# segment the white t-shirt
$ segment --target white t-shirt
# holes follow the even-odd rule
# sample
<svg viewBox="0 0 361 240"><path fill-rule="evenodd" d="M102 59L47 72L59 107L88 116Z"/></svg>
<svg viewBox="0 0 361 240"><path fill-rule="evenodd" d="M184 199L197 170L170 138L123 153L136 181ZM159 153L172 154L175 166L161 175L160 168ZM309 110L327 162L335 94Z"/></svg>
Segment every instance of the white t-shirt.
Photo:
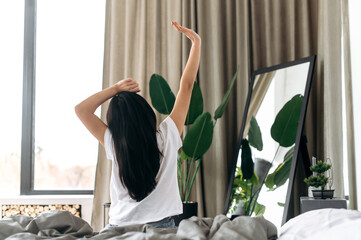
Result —
<svg viewBox="0 0 361 240"><path fill-rule="evenodd" d="M182 145L181 139L177 128L173 120L169 116L159 125L159 129L156 135L158 148L163 155L160 160L160 168L156 178L157 184L154 190L144 199L138 202L130 197L126 189L120 182L118 164L115 157L115 151L113 145L113 141L111 133L109 129L105 130L104 143L106 154L108 159L112 160L112 169L110 185L110 192L111 204L109 212L109 223L117 225L126 225L130 224L154 222L173 215L181 214L183 210L182 204L179 193L177 175L177 151Z"/></svg>

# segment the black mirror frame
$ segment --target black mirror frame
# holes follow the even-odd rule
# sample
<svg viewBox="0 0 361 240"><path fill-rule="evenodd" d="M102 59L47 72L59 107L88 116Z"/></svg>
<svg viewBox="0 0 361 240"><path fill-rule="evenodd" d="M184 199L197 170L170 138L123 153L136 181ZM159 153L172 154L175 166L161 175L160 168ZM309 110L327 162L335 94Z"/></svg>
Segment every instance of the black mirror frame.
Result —
<svg viewBox="0 0 361 240"><path fill-rule="evenodd" d="M311 85L314 70L315 66L316 55L312 55L314 56L307 57L284 63L261 69L252 72L251 76L251 80L249 84L249 89L243 116L242 121L241 129L238 137L237 146L234 151L233 155L232 168L231 173L228 184L228 188L224 208L224 214L226 215L229 209L230 197L232 189L238 156L242 138L246 123L248 112L253 90L254 81L256 75L300 64L309 62L309 67L304 95L304 99L302 105L299 123L296 137L295 148L293 156L292 161L290 172L289 181L286 198L282 220L282 225L289 220L289 212L288 214L292 194L295 176L300 148L301 137L303 132L304 122L308 104Z"/></svg>

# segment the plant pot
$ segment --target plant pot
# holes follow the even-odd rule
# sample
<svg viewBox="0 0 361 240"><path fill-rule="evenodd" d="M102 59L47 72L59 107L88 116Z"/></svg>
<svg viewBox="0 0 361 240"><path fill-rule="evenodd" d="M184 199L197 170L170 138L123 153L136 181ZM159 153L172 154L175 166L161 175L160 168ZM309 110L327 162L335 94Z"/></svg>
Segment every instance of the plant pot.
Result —
<svg viewBox="0 0 361 240"><path fill-rule="evenodd" d="M237 207L236 211L232 214L230 220L232 220L239 216L244 216L245 214L245 212L243 206L244 206L244 202L241 200L240 200L237 206Z"/></svg>
<svg viewBox="0 0 361 240"><path fill-rule="evenodd" d="M313 196L314 198L321 199L325 199L330 198L332 199L334 194L334 190L312 190Z"/></svg>
<svg viewBox="0 0 361 240"><path fill-rule="evenodd" d="M258 177L259 177L259 181L260 183L264 182L265 178L266 178L269 171L272 166L272 165L269 161L259 158L255 158L254 163L254 170ZM262 184L261 184L258 186L254 187L254 192L258 191L262 186Z"/></svg>
<svg viewBox="0 0 361 240"><path fill-rule="evenodd" d="M174 221L176 226L179 226L179 224L182 220L187 219L193 216L197 216L198 208L198 203L196 202L190 202L184 203L183 201L183 214L181 214L173 216L172 217Z"/></svg>

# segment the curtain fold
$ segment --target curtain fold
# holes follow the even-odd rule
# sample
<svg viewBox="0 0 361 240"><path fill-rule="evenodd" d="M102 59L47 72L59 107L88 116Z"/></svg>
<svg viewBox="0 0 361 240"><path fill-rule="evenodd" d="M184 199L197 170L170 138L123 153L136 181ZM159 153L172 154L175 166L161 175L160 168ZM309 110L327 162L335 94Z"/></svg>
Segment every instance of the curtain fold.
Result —
<svg viewBox="0 0 361 240"><path fill-rule="evenodd" d="M309 56L314 53L314 35L316 30L313 26L317 23L314 16L312 16L316 1L308 0L301 1L291 0L268 1L266 0L254 0L251 7L252 13L252 32L253 60L254 70L282 63L300 58Z"/></svg>
<svg viewBox="0 0 361 240"><path fill-rule="evenodd" d="M342 34L341 21L341 2L337 0L319 0L319 26L318 51L322 54L318 54L317 65L318 63L317 76L320 81L324 81L323 90L323 103L324 109L323 128L324 134L323 139L324 151L322 159L330 158L335 180L334 179L335 196L340 197L344 197L343 164L343 152L342 145L343 141L342 130L342 88L341 39Z"/></svg>
<svg viewBox="0 0 361 240"><path fill-rule="evenodd" d="M306 118L304 132L308 139L308 146L309 154L323 160L330 158L334 175L333 187L336 197L344 197L344 181L348 181L350 189L350 208L354 209L357 207L356 190L355 155L353 119L351 73L349 31L348 22L348 0L320 0L316 1L308 0L303 1L287 0L274 1L260 0L253 0L252 9L253 64L256 70L273 65L316 54L317 59ZM347 160L343 158L342 109L342 74L345 78L347 142ZM299 212L299 196L305 192L301 167L298 171L295 184L293 210L296 216ZM348 179L344 179L343 170L344 161L348 161ZM344 71L342 67L342 58L344 62ZM341 55L343 47L344 56Z"/></svg>
<svg viewBox="0 0 361 240"><path fill-rule="evenodd" d="M204 156L203 162L204 180L205 184L204 189L206 209L206 216L212 217L223 213L229 177L236 148L238 135L241 127L243 112L248 90L248 82L250 74L249 63L249 46L248 1L225 1L213 0L209 1L203 0L197 2L197 28L198 32L202 38L202 52L199 73L199 82L202 90L204 101L204 110L210 112L213 117L215 109L222 103L223 97L230 85L232 78L236 71L238 64L240 68L238 78L233 90L225 112L222 118L218 120L214 130L213 142L209 150ZM197 181L191 196L199 202L201 195L200 176L198 175ZM199 209L199 216L204 216L202 209Z"/></svg>
<svg viewBox="0 0 361 240"><path fill-rule="evenodd" d="M110 202L110 193L109 188L111 168L111 161L106 159L105 149L99 144L98 159L97 163L95 180L94 193L92 214L91 221L91 225L95 231L100 231L104 224L104 216L106 215L106 211L104 211L104 204ZM110 75L110 61L111 53L110 48L111 38L110 34L111 24L111 2L107 0L106 5L105 35L104 52L103 80L102 89L106 88L111 85L109 83ZM102 105L101 112L101 119L104 120L106 119L106 111L108 103L108 102Z"/></svg>
<svg viewBox="0 0 361 240"><path fill-rule="evenodd" d="M255 0L252 4L252 9L253 65L258 69L304 57L317 54L317 63L312 86L304 131L308 139L309 154L323 160L330 158L333 166L335 195L340 198L344 195L342 132L342 88L341 75L342 71L341 58L341 40L342 36L341 15L341 1L335 0L302 1L288 0L275 1ZM299 200L299 195L305 191L300 188L305 188L299 171L300 179L296 179L294 194L294 204L293 208L294 214L298 214Z"/></svg>
<svg viewBox="0 0 361 240"><path fill-rule="evenodd" d="M254 0L251 7L252 13L252 31L253 63L254 69L256 70L274 65L317 54L317 33L318 11L314 10L317 5L317 1L309 0L300 1L290 0L269 1L265 0ZM305 176L303 166L303 164L299 164L296 172L291 201L288 213L288 218L295 216L299 214L299 197L307 193L306 185L303 181ZM321 119L317 116L313 115L310 122L306 120L305 129L314 127ZM318 149L322 142L316 141L312 141L311 151L310 154L314 155L313 150ZM314 132L310 131L311 135L305 134L311 139L315 136ZM316 104L310 99L309 106ZM317 108L324 106L317 102ZM311 91L316 91L314 83ZM308 112L311 112L309 107Z"/></svg>
<svg viewBox="0 0 361 240"><path fill-rule="evenodd" d="M345 90L346 119L347 133L347 160L348 172L349 194L349 208L357 210L357 197L356 164L354 126L354 119L352 99L353 98L352 89L351 53L350 46L350 38L349 15L349 7L348 0L342 0L342 24L343 36L344 68Z"/></svg>
<svg viewBox="0 0 361 240"><path fill-rule="evenodd" d="M255 77L250 104L247 117L245 129L243 134L243 138L246 138L248 134L250 123L251 118L256 115L263 100L275 75L275 71L271 72L261 74L263 75L258 75Z"/></svg>

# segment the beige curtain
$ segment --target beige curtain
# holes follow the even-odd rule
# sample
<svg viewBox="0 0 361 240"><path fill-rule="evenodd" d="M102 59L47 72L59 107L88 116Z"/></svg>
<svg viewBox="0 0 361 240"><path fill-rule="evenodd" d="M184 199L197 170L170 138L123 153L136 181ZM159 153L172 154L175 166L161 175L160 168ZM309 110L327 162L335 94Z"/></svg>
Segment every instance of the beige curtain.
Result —
<svg viewBox="0 0 361 240"><path fill-rule="evenodd" d="M204 157L203 165L205 188L205 199L202 199L201 181L199 173L193 188L191 200L199 202L199 216L214 216L223 212L229 172L231 167L232 153L239 133L243 109L248 89L249 63L248 59L249 55L247 1L188 1L176 0L172 1L160 0L107 0L103 89L126 77L131 77L137 80L140 84L142 96L149 100L148 82L152 73L159 73L166 78L174 93L178 92L179 81L189 53L190 41L171 28L171 21L175 20L186 26L197 30L202 38L202 54L198 79L201 87L205 104L204 109L212 114L221 102L238 64L240 67L240 74L223 118L219 120L214 131L213 145ZM109 201L109 180L111 168L111 162L107 160L101 147L97 169L94 197L94 203L91 226L97 231L103 227L103 204ZM107 108L107 103L102 107L102 118L104 119ZM159 122L166 117L157 115Z"/></svg>
<svg viewBox="0 0 361 240"><path fill-rule="evenodd" d="M248 134L250 123L251 118L256 115L263 100L273 79L276 72L274 70L273 72L263 73L265 74L258 75L255 77L254 82L250 104L247 117L245 129L243 134L243 138L246 138Z"/></svg>
<svg viewBox="0 0 361 240"><path fill-rule="evenodd" d="M277 0L273 1L261 0L254 0L252 1L253 50L254 70L282 63L314 54L315 46L313 46L316 39L314 35L317 24L317 16L315 16L317 9L317 1L311 0L304 0L300 1L294 0Z"/></svg>
<svg viewBox="0 0 361 240"><path fill-rule="evenodd" d="M255 70L317 54L317 22L318 10L317 1L309 0L300 1L292 0L279 0L275 1L261 0L254 0L252 3L252 10L253 64ZM306 188L303 181L304 177L304 171L300 163L297 174L296 172L293 194L293 201L290 202L290 206L288 218L295 216L299 213L299 196L307 194ZM318 148L318 144L322 144L322 142L315 141L315 142L310 141L312 145L310 154L318 156L312 151ZM310 123L306 122L306 129L314 126L320 119L315 116ZM308 139L313 139L315 134L311 131L311 136L307 132ZM312 91L315 91L315 81L313 84ZM310 102L308 111L310 111L310 105L314 104ZM317 147L312 147L314 143Z"/></svg>
<svg viewBox="0 0 361 240"><path fill-rule="evenodd" d="M238 64L240 66L238 79L233 91L225 113L221 119L217 121L214 131L213 141L211 147L205 155L203 160L205 191L205 208L199 205L199 216L204 216L213 217L218 214L223 214L229 177L236 148L238 135L239 135L245 103L247 97L249 77L250 76L249 63L250 50L249 39L249 26L248 1L241 1L197 0L197 25L200 36L202 36L202 53L199 74L199 80L205 102L205 111L209 111L213 116L215 110L221 102L225 93L230 85L231 80L235 72ZM193 199L202 204L200 181L199 173L196 185L193 190L194 195Z"/></svg>
<svg viewBox="0 0 361 240"><path fill-rule="evenodd" d="M354 124L353 118L354 119L352 99L353 98L352 89L351 64L350 36L349 17L349 7L348 0L342 0L342 19L343 41L344 63L345 94L346 110L347 141L347 152L348 160L347 158L348 171L349 193L349 208L357 210L357 201L356 178L356 162L355 147Z"/></svg>
<svg viewBox="0 0 361 240"><path fill-rule="evenodd" d="M320 159L330 158L333 166L334 176L333 186L336 197L344 197L342 130L342 57L341 51L342 45L342 30L343 36L345 67L347 124L348 130L348 153L350 196L350 208L356 208L354 139L353 134L353 124L350 67L349 42L347 0L320 0L316 1L310 0L299 1L291 0L268 1L264 0L254 0L252 6L253 41L254 63L255 69L257 69L316 54L317 60L306 119L305 132L308 139L308 148L310 156L315 156ZM296 186L294 192L294 214L298 214L299 204L299 196L305 193L305 186L302 182L303 176L299 170L296 177Z"/></svg>
<svg viewBox="0 0 361 240"><path fill-rule="evenodd" d="M343 165L342 132L342 83L341 76L342 70L341 59L341 36L342 32L341 23L341 1L336 0L330 1L320 0L319 3L318 57L317 78L323 81L323 103L324 107L323 112L323 130L324 134L323 138L324 146L323 159L330 158L334 175L334 181L335 195L338 197L344 197Z"/></svg>

